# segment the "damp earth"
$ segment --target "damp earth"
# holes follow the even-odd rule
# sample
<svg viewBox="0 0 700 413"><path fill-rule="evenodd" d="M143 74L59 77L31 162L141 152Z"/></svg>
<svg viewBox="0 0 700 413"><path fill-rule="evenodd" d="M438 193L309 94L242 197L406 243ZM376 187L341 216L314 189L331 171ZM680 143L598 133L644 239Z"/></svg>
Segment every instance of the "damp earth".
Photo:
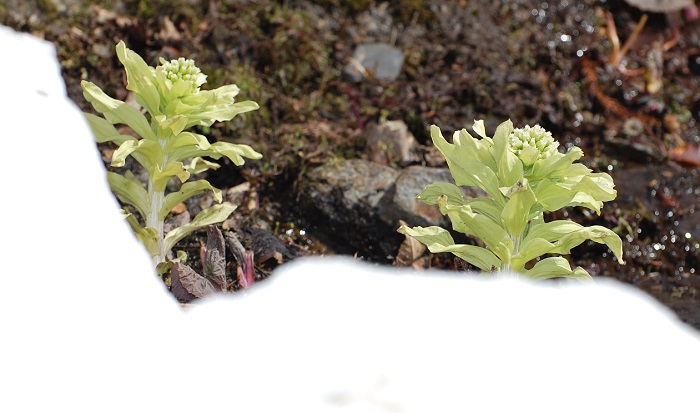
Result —
<svg viewBox="0 0 700 413"><path fill-rule="evenodd" d="M193 58L207 75L209 88L235 82L241 89L241 99L258 101L261 110L199 131L211 139L247 143L265 155L261 161L250 161L240 168L225 162L205 177L240 206L223 227L237 233L245 247L256 251L256 278L263 279L277 266L303 255L345 254L382 265L409 265L458 271L466 267L449 256L424 253L408 262L396 259L403 239L395 232L400 216L376 214L369 194L348 200L348 193L367 194L367 188L381 182L354 175L349 163L395 180L409 167L444 168L444 161L431 145L428 130L433 123L449 134L483 118L489 130L508 118L517 126L539 124L551 131L564 147L578 145L585 151L584 163L592 169L613 175L619 198L606 204L599 216L586 210L568 209L551 214L550 219L570 218L585 225L600 224L614 229L623 240L625 265L618 265L605 246L587 242L573 250L568 259L596 276L616 278L646 291L668 306L684 321L700 330L700 277L697 258L700 247L700 219L695 207L699 196L700 134L700 22L683 12L673 25L666 14L643 11L622 1L443 1L286 1L174 0L166 2L122 0L106 5L88 0L7 1L0 5L0 23L55 43L70 98L84 111L92 110L81 94L80 81L88 78L116 99L129 100L123 72L113 48L120 39L154 66L160 56L169 59L181 56ZM399 71L389 79L374 66L350 73L358 45L384 44L400 51ZM401 122L409 139L395 143L402 151L387 150L386 142L371 138L374 128L391 121ZM191 217L213 201L205 196L190 201L184 210L172 212L169 223L175 226L185 210ZM205 234L197 233L176 246L196 262ZM346 170L342 186L328 184L327 170ZM329 192L311 192L320 190L313 180L323 178ZM114 148L100 146L106 165ZM418 211L402 220L425 218L429 212ZM406 191L391 181L382 191ZM230 263L232 289L236 290L234 265Z"/></svg>

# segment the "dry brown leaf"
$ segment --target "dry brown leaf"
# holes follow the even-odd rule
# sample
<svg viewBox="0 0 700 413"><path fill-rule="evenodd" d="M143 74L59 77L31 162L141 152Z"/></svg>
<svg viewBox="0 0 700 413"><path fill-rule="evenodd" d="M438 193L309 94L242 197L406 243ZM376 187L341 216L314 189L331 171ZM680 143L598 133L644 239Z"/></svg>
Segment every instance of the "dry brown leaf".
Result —
<svg viewBox="0 0 700 413"><path fill-rule="evenodd" d="M397 266L411 266L417 259L421 257L426 250L426 246L410 235L405 235L405 239L400 246L396 258L395 262ZM400 221L400 225L406 225L405 221Z"/></svg>
<svg viewBox="0 0 700 413"><path fill-rule="evenodd" d="M181 301L189 302L197 298L201 298L217 291L213 284L208 280L195 272L192 268L179 262L174 262L171 272L171 291L176 298Z"/></svg>
<svg viewBox="0 0 700 413"><path fill-rule="evenodd" d="M209 225L207 228L207 240L205 257L203 267L203 275L221 290L225 292L227 284L227 278L225 270L226 265L224 237L216 225Z"/></svg>
<svg viewBox="0 0 700 413"><path fill-rule="evenodd" d="M181 214L187 211L187 207L185 203L184 202L180 202L171 209L171 212L175 214Z"/></svg>
<svg viewBox="0 0 700 413"><path fill-rule="evenodd" d="M420 270L425 269L429 267L429 257L424 256L419 258L411 264L411 267L416 270Z"/></svg>
<svg viewBox="0 0 700 413"><path fill-rule="evenodd" d="M668 152L669 157L673 160L677 162L696 167L700 166L700 146L696 144L686 144L670 149Z"/></svg>
<svg viewBox="0 0 700 413"><path fill-rule="evenodd" d="M165 16L162 21L162 27L159 33L161 39L165 42L171 42L175 41L176 42L181 40L181 36L178 30L175 26L171 19L167 16Z"/></svg>

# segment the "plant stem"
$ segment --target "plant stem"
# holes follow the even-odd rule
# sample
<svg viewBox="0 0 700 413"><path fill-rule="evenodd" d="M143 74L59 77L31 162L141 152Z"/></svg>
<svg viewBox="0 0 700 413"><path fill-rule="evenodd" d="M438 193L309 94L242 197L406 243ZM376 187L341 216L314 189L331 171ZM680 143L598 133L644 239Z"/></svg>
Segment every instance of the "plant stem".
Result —
<svg viewBox="0 0 700 413"><path fill-rule="evenodd" d="M149 214L146 218L146 227L150 227L156 230L158 246L158 253L152 257L156 266L165 260L166 251L164 251L164 244L163 240L164 236L164 221L159 218L159 214L163 206L165 197L164 191L155 191L152 178L149 178L148 187L148 193L151 204L151 209Z"/></svg>
<svg viewBox="0 0 700 413"><path fill-rule="evenodd" d="M156 190L152 174L150 174L148 184L148 193L151 204L151 210L146 222L146 227L151 227L156 231L157 249L157 253L152 257L156 266L165 261L168 251L165 250L164 237L164 220L159 218L160 211L163 207L165 199L165 189L161 190ZM161 147L162 159L159 168L165 168L169 158L164 149L168 140L159 136L158 141Z"/></svg>
<svg viewBox="0 0 700 413"><path fill-rule="evenodd" d="M513 243L513 250L511 253L511 257L516 255L519 253L520 245L522 241L522 236L514 236L509 234L510 239ZM505 272L510 271L510 262L507 262L502 265L501 271Z"/></svg>

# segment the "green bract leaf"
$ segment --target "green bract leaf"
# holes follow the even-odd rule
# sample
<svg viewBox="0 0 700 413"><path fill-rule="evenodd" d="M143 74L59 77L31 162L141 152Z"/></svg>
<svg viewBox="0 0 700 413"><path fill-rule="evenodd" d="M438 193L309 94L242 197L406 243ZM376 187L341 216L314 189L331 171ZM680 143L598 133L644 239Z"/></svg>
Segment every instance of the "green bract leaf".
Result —
<svg viewBox="0 0 700 413"><path fill-rule="evenodd" d="M615 256L619 264L624 264L622 248L622 242L618 235L609 229L598 225L587 227L583 227L577 231L565 235L557 242L558 246L557 252L563 254L568 254L571 249L579 245L584 241L588 240L608 246Z"/></svg>
<svg viewBox="0 0 700 413"><path fill-rule="evenodd" d="M465 205L471 206L472 210L488 218L499 226L501 223L501 217L503 209L503 206L499 206L493 199L487 198L474 198L465 201Z"/></svg>
<svg viewBox="0 0 700 413"><path fill-rule="evenodd" d="M466 234L475 236L482 240L486 246L504 262L509 262L513 245L509 236L504 229L489 218L473 211L469 205L457 206L447 204L447 199L444 197L436 200L441 212L449 217L452 223L454 230Z"/></svg>
<svg viewBox="0 0 700 413"><path fill-rule="evenodd" d="M173 153L182 148L189 148L198 151L205 151L210 149L211 145L205 136L190 132L182 132L175 138L168 140L164 149L165 152L170 154L170 158L173 159ZM175 160L182 160L189 156L184 157Z"/></svg>
<svg viewBox="0 0 700 413"><path fill-rule="evenodd" d="M532 260L545 254L553 253L557 247L555 244L549 242L542 238L534 238L521 244L520 249L517 253L513 255L510 262L511 270L516 271L522 271L526 264Z"/></svg>
<svg viewBox="0 0 700 413"><path fill-rule="evenodd" d="M522 271L529 278L539 280L563 277L576 279L585 282L592 282L593 280L589 274L581 267L572 270L567 260L561 257L549 257L538 262L532 269Z"/></svg>
<svg viewBox="0 0 700 413"><path fill-rule="evenodd" d="M170 251L177 242L192 232L204 227L222 222L228 218L232 212L236 209L236 205L226 202L218 204L199 212L195 218L189 223L172 230L167 234L163 240L165 251Z"/></svg>
<svg viewBox="0 0 700 413"><path fill-rule="evenodd" d="M110 122L105 119L89 113L84 113L85 116L98 143L112 142L119 145L128 140L135 140L137 139L129 135L120 134L114 126Z"/></svg>
<svg viewBox="0 0 700 413"><path fill-rule="evenodd" d="M92 83L87 81L82 81L83 95L93 106L96 110L104 115L107 120L113 124L126 124L142 137L148 139L155 139L155 134L151 129L147 119L135 108L126 103L112 98L106 95L99 87Z"/></svg>
<svg viewBox="0 0 700 413"><path fill-rule="evenodd" d="M200 157L197 157L192 159L189 165L186 165L186 170L192 175L200 173L207 170L216 170L221 166L217 163L208 161Z"/></svg>
<svg viewBox="0 0 700 413"><path fill-rule="evenodd" d="M517 182L523 179L524 175L523 164L519 158L509 149L508 138L513 129L513 123L509 120L498 126L493 138L493 142L494 158L498 160L498 165L496 171L499 180L500 186L512 186Z"/></svg>
<svg viewBox="0 0 700 413"><path fill-rule="evenodd" d="M198 125L201 126L210 126L217 121L228 121L240 114L259 109L259 105L252 101L245 101L243 102L237 102L231 105L211 107L201 111L195 111L189 114L187 127Z"/></svg>
<svg viewBox="0 0 700 413"><path fill-rule="evenodd" d="M559 239L565 235L574 232L579 231L583 226L570 220L559 220L533 225L528 232L527 236L523 239L523 243L528 243L531 239L542 238L548 241L553 242Z"/></svg>
<svg viewBox="0 0 700 413"><path fill-rule="evenodd" d="M147 192L139 183L112 172L108 172L107 175L108 181L112 190L122 202L132 205L136 208L143 218L147 217L150 212L150 200Z"/></svg>
<svg viewBox="0 0 700 413"><path fill-rule="evenodd" d="M527 180L523 178L523 180L518 182L509 189L507 196L509 198L501 214L501 221L511 237L521 237L528 223L530 215L530 210L537 201L533 192L529 187Z"/></svg>
<svg viewBox="0 0 700 413"><path fill-rule="evenodd" d="M145 247L151 256L154 257L158 255L159 251L159 240L156 230L150 227L141 227L136 217L132 214L123 213L126 219L136 236Z"/></svg>
<svg viewBox="0 0 700 413"><path fill-rule="evenodd" d="M484 139L490 139L486 134L485 130L484 121L482 120L475 120L472 127L475 133Z"/></svg>
<svg viewBox="0 0 700 413"><path fill-rule="evenodd" d="M171 117L167 117L163 115L153 117L158 127L159 137L164 138L176 137L183 131L186 126L188 122L188 117L181 115L176 115Z"/></svg>
<svg viewBox="0 0 700 413"><path fill-rule="evenodd" d="M184 183L181 187L179 191L168 194L165 198L164 204L159 214L159 219L164 220L168 213L178 204L194 196L207 191L212 191L214 200L219 203L222 202L222 191L214 187L207 180L199 180L196 181Z"/></svg>
<svg viewBox="0 0 700 413"><path fill-rule="evenodd" d="M586 240L591 240L598 243L607 245L616 257L620 264L624 264L622 257L622 242L619 236L609 229L601 226L586 227L568 220L554 221L533 226L522 242L520 252L513 256L512 263L514 269L521 268L529 261L544 254L569 254L571 250Z"/></svg>
<svg viewBox="0 0 700 413"><path fill-rule="evenodd" d="M151 176L153 183L154 191L163 192L167 184L173 177L177 177L183 183L189 179L190 174L181 162L172 161L167 163L165 167L161 170L157 169Z"/></svg>
<svg viewBox="0 0 700 413"><path fill-rule="evenodd" d="M575 146L570 148L566 154L556 153L553 154L547 158L536 161L532 169L531 173L526 175L532 181L540 180L553 175L556 175L560 169L568 167L583 156L583 151L579 148Z"/></svg>
<svg viewBox="0 0 700 413"><path fill-rule="evenodd" d="M617 195L617 191L614 188L613 178L607 173L592 173L580 181L576 188L579 192L585 192L598 201L607 202L615 199Z"/></svg>
<svg viewBox="0 0 700 413"><path fill-rule="evenodd" d="M111 165L115 167L122 167L125 163L126 157L130 155L137 159L144 168L151 174L157 169L159 161L164 157L160 146L157 142L150 140L129 140L122 143L118 149L113 153ZM139 156L136 155L137 151Z"/></svg>
<svg viewBox="0 0 700 413"><path fill-rule="evenodd" d="M245 163L243 157L255 160L262 158L262 155L251 148L250 146L242 144L235 144L227 142L216 142L210 146L210 152L223 155L230 159L235 165L239 166Z"/></svg>
<svg viewBox="0 0 700 413"><path fill-rule="evenodd" d="M458 131L453 134L453 143L464 151L472 154L482 163L495 172L497 169L496 161L492 152L493 147L493 143L490 138L482 139L476 139L469 134L464 128L463 130Z"/></svg>
<svg viewBox="0 0 700 413"><path fill-rule="evenodd" d="M148 66L140 56L127 48L124 42L120 41L116 46L116 50L118 58L125 68L127 75L127 89L134 92L138 103L144 107L152 116L161 115L160 111L161 97L155 85L156 80L153 68Z"/></svg>
<svg viewBox="0 0 700 413"><path fill-rule="evenodd" d="M493 170L479 160L474 151L460 141L455 144L450 144L446 141L437 127L431 126L431 136L435 145L445 157L452 175L457 185L464 186L472 186L481 188L491 196L498 202L506 202L498 190L499 185L498 178Z"/></svg>
<svg viewBox="0 0 700 413"><path fill-rule="evenodd" d="M461 189L456 185L446 182L439 182L437 183L429 184L416 198L429 205L436 205L438 198L445 196L447 199L447 203L451 205L464 205L464 200Z"/></svg>
<svg viewBox="0 0 700 413"><path fill-rule="evenodd" d="M449 232L439 227L433 226L425 228L421 227L413 227L401 226L398 231L403 234L411 236L415 238L426 245L431 252L436 253L449 252L485 271L489 272L497 270L501 267L501 262L498 257L488 250L477 246L462 244L456 244Z"/></svg>

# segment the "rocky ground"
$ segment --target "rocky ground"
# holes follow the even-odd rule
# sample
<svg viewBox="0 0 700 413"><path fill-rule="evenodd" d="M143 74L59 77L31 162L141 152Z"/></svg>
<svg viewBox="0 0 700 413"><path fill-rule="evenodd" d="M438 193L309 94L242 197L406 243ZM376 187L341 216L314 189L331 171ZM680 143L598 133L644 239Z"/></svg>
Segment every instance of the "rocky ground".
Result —
<svg viewBox="0 0 700 413"><path fill-rule="evenodd" d="M617 265L605 247L587 243L574 250L570 260L595 275L613 277L638 286L662 301L690 324L700 329L700 277L697 273L700 223L694 208L698 194L700 82L700 23L681 21L675 43L668 17L651 12L637 40L621 58L614 56L612 25L623 44L645 13L623 1L447 1L443 2L395 1L231 1L175 0L167 3L123 0L106 7L95 2L74 0L30 1L10 0L0 7L0 23L55 43L70 96L85 111L91 110L81 93L80 80L89 79L115 98L127 99L123 72L113 48L120 39L150 63L181 56L193 58L207 75L209 88L235 82L242 90L241 98L259 102L260 110L204 131L211 139L248 143L265 156L240 168L227 163L206 177L240 207L225 227L237 232L245 247L255 251L257 278L263 278L275 267L298 256L313 254L347 254L381 264L460 269L465 265L446 256L415 252L398 256L403 237L395 231L401 220L413 225L441 222L442 217L412 199L426 183L445 178L444 162L432 147L427 129L433 123L448 135L482 118L490 130L509 117L517 126L540 123L564 144L583 147L587 166L611 173L620 195L597 216L576 210L565 210L550 218L571 217L585 225L600 224L616 229L625 242L625 266ZM212 200L204 197L189 202L186 209L172 215L173 224L195 214ZM195 234L177 246L195 259L203 234ZM384 44L377 61L370 50L358 55L357 46ZM114 148L100 147L106 161Z"/></svg>

